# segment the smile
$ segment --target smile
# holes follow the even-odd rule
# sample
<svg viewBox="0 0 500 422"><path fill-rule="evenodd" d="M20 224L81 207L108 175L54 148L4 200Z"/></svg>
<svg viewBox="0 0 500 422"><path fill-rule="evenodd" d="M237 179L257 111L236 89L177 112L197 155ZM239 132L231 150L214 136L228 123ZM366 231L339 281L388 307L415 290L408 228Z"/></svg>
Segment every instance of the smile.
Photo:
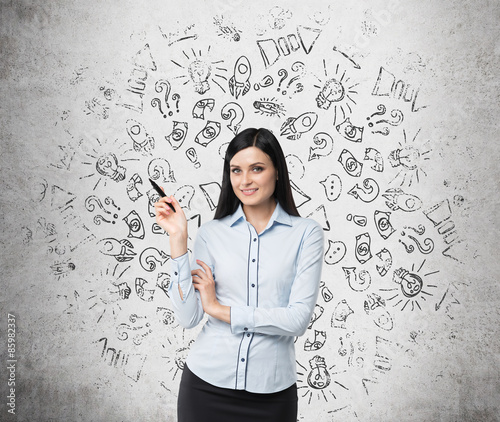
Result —
<svg viewBox="0 0 500 422"><path fill-rule="evenodd" d="M242 189L241 191L244 195L249 196L255 193L258 189L259 188L256 188L252 189Z"/></svg>

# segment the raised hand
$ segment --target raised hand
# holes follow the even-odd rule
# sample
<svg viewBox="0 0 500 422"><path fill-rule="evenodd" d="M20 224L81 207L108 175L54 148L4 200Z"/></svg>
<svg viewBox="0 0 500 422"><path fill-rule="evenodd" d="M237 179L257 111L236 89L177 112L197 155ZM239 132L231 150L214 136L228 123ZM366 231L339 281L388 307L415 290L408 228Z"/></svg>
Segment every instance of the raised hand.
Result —
<svg viewBox="0 0 500 422"><path fill-rule="evenodd" d="M172 259L182 255L187 252L187 241L188 237L187 226L187 219L178 201L172 196L166 196L161 198L154 204L157 224L166 231L169 235L171 253ZM169 207L168 203L172 204L175 210L175 212Z"/></svg>

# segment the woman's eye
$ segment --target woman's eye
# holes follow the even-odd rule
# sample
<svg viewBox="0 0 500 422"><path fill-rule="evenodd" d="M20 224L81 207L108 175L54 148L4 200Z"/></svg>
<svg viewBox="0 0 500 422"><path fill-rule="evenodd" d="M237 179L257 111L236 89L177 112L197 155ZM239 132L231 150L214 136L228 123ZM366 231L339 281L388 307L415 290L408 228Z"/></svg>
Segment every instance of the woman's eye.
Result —
<svg viewBox="0 0 500 422"><path fill-rule="evenodd" d="M255 167L254 166L253 171L258 172L262 171L264 169L261 167Z"/></svg>
<svg viewBox="0 0 500 422"><path fill-rule="evenodd" d="M240 172L240 169L232 169L232 171L231 169L232 173L236 174Z"/></svg>

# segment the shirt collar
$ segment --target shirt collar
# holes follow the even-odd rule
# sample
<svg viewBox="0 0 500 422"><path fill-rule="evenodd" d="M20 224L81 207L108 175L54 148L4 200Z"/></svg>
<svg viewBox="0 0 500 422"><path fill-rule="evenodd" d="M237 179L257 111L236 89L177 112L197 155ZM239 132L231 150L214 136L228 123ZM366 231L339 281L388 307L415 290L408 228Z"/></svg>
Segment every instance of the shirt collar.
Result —
<svg viewBox="0 0 500 422"><path fill-rule="evenodd" d="M267 227L271 227L275 222L286 225L291 226L292 224L290 216L280 205L278 201L277 204L268 224ZM240 221L246 221L246 218L242 208L242 204L240 203L236 211L232 215L228 216L226 221L229 226L233 226Z"/></svg>

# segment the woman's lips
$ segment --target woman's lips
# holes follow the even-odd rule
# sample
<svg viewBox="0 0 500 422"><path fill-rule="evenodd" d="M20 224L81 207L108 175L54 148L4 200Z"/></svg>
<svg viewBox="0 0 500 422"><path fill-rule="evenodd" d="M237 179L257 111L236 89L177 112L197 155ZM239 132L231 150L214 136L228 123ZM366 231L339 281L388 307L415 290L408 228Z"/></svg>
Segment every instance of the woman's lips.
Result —
<svg viewBox="0 0 500 422"><path fill-rule="evenodd" d="M259 188L256 188L252 189L245 189L243 190L242 188L241 192L246 196L249 196L255 193L258 189Z"/></svg>

